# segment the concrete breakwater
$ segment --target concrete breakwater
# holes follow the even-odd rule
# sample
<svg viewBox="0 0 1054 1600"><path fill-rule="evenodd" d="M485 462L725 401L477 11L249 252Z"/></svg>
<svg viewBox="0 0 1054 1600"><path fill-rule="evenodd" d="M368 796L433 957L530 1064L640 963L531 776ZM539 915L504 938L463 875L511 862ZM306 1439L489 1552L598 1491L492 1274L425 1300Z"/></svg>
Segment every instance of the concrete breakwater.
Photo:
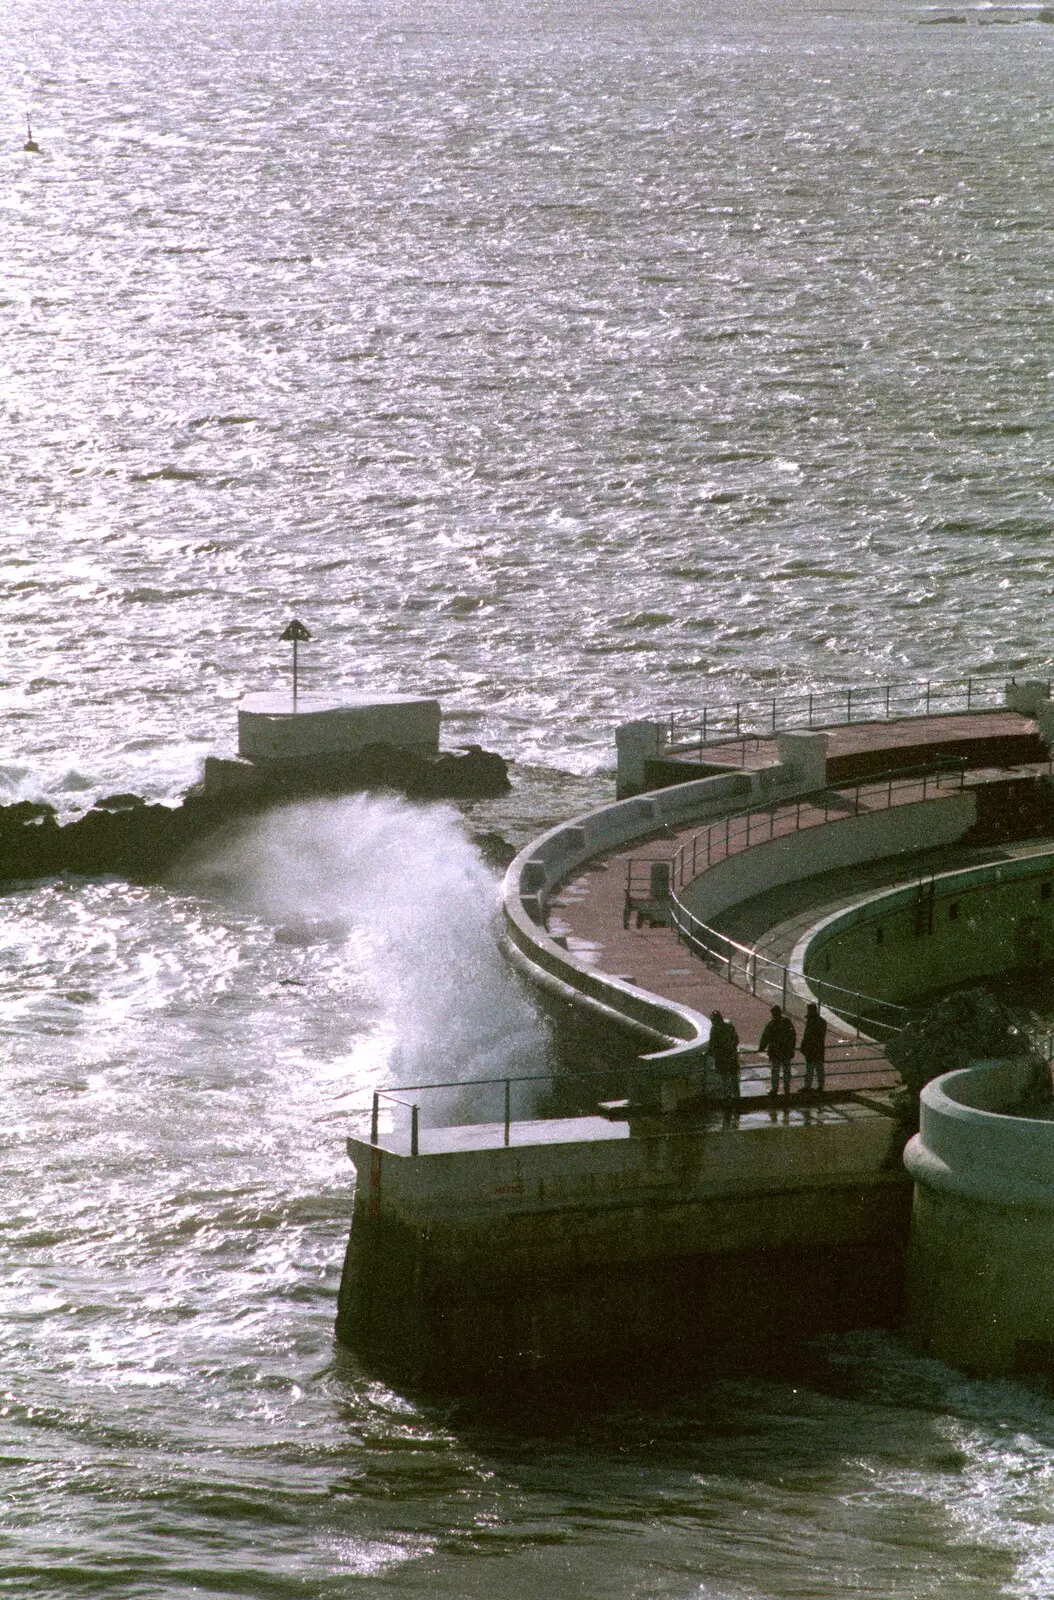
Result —
<svg viewBox="0 0 1054 1600"><path fill-rule="evenodd" d="M500 755L474 748L463 753L427 755L379 743L351 753L297 761L279 761L255 767L252 786L209 793L207 787L190 791L178 805L149 804L135 794L117 794L103 798L83 815L61 825L52 805L24 801L0 808L0 881L30 880L67 872L87 875L116 873L138 882L159 882L181 856L210 834L243 817L294 800L367 790L387 790L420 800L487 798L504 793L509 787L506 763Z"/></svg>
<svg viewBox="0 0 1054 1600"><path fill-rule="evenodd" d="M1054 1135L1050 1076L1043 1063L1027 1058L982 1063L943 1075L922 1088L920 1131L905 1150L905 1163L915 1182L908 1274L908 1326L913 1340L928 1354L971 1373L984 1375L1035 1374L1050 1379L1054 1371L1054 1275L1050 1247L1054 1207Z"/></svg>
<svg viewBox="0 0 1054 1600"><path fill-rule="evenodd" d="M1024 889L1005 857L1013 843L1051 829L1050 764L1021 710L1007 710L845 730L866 773L849 793L831 784L828 749L838 730L790 730L740 754L743 768L694 778L581 815L535 839L509 866L503 889L507 954L536 990L579 1016L609 1060L633 1040L648 1051L624 1100L602 1099L583 1082L581 1115L554 1116L554 1096L532 1121L512 1119L514 1080L504 1080L505 1122L426 1126L409 1088L375 1095L369 1137L348 1141L357 1172L353 1220L339 1302L338 1337L384 1369L417 1382L473 1387L527 1372L639 1370L682 1360L709 1368L786 1350L801 1338L850 1327L894 1326L900 1319L912 1184L901 1157L908 1131L891 1064L839 1014L889 1004L882 991L896 974L874 958L899 943L907 972L937 986L945 970L973 981L993 963L993 947L971 936L963 883L937 919L932 860L973 855L967 874L1006 881L996 953L1030 955L1045 925L1033 902L1050 896L1046 864L1029 869ZM910 921L845 949L851 990L792 965L726 937L717 923L775 894L796 927L818 892L845 910L857 869L880 866L883 894L906 901ZM706 1060L712 1006L735 1021L741 1040L757 1039L772 1003L803 1004L811 981L821 989L830 1027L825 1090L779 1100L748 1073L738 1100L711 1083ZM941 1263L967 1233L966 1281L979 1248L971 1224L944 1207L919 1245ZM954 1270L933 1313L916 1293L914 1321L947 1330L966 1294ZM1033 1362L1048 1299L1041 1295L1013 1334ZM895 767L906 748L913 758L907 773ZM967 737L974 767L959 764ZM919 861L930 861L920 896Z"/></svg>
<svg viewBox="0 0 1054 1600"><path fill-rule="evenodd" d="M337 1336L388 1372L433 1386L484 1387L536 1373L737 1367L822 1332L898 1321L911 1188L900 1162L896 1123L874 1107L846 1103L783 1119L758 1110L735 1121L676 1127L657 1119L611 1121L598 1117L497 1125L427 1130L418 1153L349 1139L348 1149L358 1170L353 1221L339 1300Z"/></svg>

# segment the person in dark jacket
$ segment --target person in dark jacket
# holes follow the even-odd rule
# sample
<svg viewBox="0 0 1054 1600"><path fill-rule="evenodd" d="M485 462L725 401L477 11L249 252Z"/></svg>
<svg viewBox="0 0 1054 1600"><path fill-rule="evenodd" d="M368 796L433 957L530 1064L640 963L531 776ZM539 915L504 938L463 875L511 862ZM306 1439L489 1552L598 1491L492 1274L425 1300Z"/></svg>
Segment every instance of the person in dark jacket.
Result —
<svg viewBox="0 0 1054 1600"><path fill-rule="evenodd" d="M818 1093L824 1092L825 1078L825 1043L827 1031L827 1022L821 1015L818 1004L809 1002L806 1012L806 1019L802 1035L800 1048L805 1062L804 1092L809 1093L814 1087Z"/></svg>
<svg viewBox="0 0 1054 1600"><path fill-rule="evenodd" d="M740 1094L738 1045L739 1041L737 1032L730 1020L724 1019L720 1011L716 1010L710 1016L711 1025L709 1048L715 1071L718 1075L725 1097L729 1099L738 1099Z"/></svg>
<svg viewBox="0 0 1054 1600"><path fill-rule="evenodd" d="M771 1072L771 1096L776 1097L779 1092L781 1077L785 1094L790 1095L791 1065L796 1045L796 1035L793 1023L778 1004L771 1007L771 1015L761 1035L758 1048L768 1055Z"/></svg>

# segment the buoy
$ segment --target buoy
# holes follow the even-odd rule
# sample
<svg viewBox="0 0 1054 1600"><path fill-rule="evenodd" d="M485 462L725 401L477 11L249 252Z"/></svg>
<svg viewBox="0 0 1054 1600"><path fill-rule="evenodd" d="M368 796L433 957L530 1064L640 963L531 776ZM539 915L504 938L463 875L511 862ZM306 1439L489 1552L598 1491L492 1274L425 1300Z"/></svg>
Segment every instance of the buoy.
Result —
<svg viewBox="0 0 1054 1600"><path fill-rule="evenodd" d="M34 140L30 120L27 114L26 123L27 137L23 147L24 152L29 153L41 153L39 144Z"/></svg>

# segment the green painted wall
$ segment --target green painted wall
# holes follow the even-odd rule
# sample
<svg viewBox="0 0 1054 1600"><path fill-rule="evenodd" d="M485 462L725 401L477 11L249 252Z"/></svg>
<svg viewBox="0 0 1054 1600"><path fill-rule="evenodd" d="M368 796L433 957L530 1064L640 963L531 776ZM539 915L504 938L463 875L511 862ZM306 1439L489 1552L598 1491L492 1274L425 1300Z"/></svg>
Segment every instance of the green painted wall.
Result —
<svg viewBox="0 0 1054 1600"><path fill-rule="evenodd" d="M1054 960L1054 855L1053 851L947 874L874 897L824 921L812 935L801 966L810 982L830 984L906 1005L934 991Z"/></svg>

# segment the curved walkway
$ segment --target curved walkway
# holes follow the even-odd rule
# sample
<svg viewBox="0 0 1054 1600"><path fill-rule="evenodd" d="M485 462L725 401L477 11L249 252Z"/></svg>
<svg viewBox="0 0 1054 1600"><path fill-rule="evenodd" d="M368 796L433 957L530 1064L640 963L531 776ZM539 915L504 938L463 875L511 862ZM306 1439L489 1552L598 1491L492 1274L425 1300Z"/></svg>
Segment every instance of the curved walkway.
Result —
<svg viewBox="0 0 1054 1600"><path fill-rule="evenodd" d="M671 928L624 917L629 873L647 873L649 862L667 862L700 832L698 823L659 833L591 860L547 896L547 928L579 962L707 1014L717 1008L733 1021L745 1048L755 1045L770 1011L770 1000L729 984L720 971L689 951ZM757 943L778 924L786 924L787 937L801 915L842 904L856 892L866 893L873 882L890 887L960 862L999 859L1001 847L979 850L960 846L922 852L836 871L770 892L783 908L764 929L756 925L763 896L730 909L718 921L735 938L746 920L752 922L750 943ZM913 719L905 723L859 725L836 730L842 743L867 757L886 751L893 766L905 750L924 746L935 765L950 746L991 738L994 757L1005 739L1034 734L1034 724L1015 713L989 713ZM828 1054L828 1089L891 1085L896 1078L873 1041L856 1039L847 1025L833 1017ZM830 808L811 799L784 805L784 814L798 812L786 831L824 823ZM971 782L1032 776L1046 766L1000 767L995 760L970 769ZM883 782L872 785L876 805L896 804ZM745 840L730 839L729 854L748 847ZM774 757L776 748L761 750L759 764ZM918 801L908 786L899 803ZM844 798L832 792L831 801L844 809ZM776 834L785 830L774 818Z"/></svg>

